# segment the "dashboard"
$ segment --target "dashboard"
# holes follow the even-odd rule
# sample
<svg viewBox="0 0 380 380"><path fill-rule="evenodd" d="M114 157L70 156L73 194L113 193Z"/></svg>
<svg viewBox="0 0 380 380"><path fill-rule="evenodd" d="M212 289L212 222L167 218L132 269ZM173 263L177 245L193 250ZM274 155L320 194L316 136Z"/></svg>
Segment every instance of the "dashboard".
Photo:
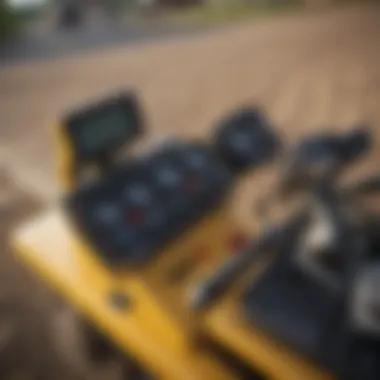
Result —
<svg viewBox="0 0 380 380"><path fill-rule="evenodd" d="M209 144L187 141L173 141L157 147L140 157L134 157L123 163L117 163L118 153L144 133L144 120L138 99L132 92L125 92L90 105L69 114L62 123L66 137L74 154L75 170L79 173L90 166L107 167L95 182L80 185L66 200L67 211L78 229L102 260L111 265L128 265L146 261L152 257L168 243L219 205L241 170L259 165L271 159L276 152L277 140L264 116L256 109L246 108L235 110L217 124L213 142Z"/></svg>
<svg viewBox="0 0 380 380"><path fill-rule="evenodd" d="M87 185L68 196L66 203L68 211L75 224L95 249L97 255L107 264L113 266L122 266L140 263L150 259L166 245L199 219L206 215L222 201L232 183L232 174L207 146L192 142L172 142L159 147L154 151L116 167L98 182Z"/></svg>

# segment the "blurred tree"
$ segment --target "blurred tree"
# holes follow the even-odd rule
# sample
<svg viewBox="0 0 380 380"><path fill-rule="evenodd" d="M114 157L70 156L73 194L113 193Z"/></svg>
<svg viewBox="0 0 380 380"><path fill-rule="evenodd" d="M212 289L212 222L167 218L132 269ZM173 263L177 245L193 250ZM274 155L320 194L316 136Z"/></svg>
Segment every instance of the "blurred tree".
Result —
<svg viewBox="0 0 380 380"><path fill-rule="evenodd" d="M0 0L0 39L4 39L8 37L18 29L19 24L19 20L16 14L9 6L6 2Z"/></svg>

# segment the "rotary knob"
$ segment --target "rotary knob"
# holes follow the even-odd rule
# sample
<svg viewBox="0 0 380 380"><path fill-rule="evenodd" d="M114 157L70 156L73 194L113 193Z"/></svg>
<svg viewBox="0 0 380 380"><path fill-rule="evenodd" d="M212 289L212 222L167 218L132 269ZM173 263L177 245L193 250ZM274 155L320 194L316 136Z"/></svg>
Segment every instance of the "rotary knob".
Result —
<svg viewBox="0 0 380 380"><path fill-rule="evenodd" d="M162 187L168 189L173 189L179 186L181 181L181 177L182 177L178 170L177 170L173 167L169 166L165 166L160 168L157 172L157 177L156 175L157 183Z"/></svg>
<svg viewBox="0 0 380 380"><path fill-rule="evenodd" d="M152 195L150 191L147 187L142 184L135 184L131 186L128 186L125 190L125 197L127 201L127 203L132 205L135 206L146 206L150 204L152 200Z"/></svg>
<svg viewBox="0 0 380 380"><path fill-rule="evenodd" d="M113 225L117 223L119 221L120 217L120 212L118 208L114 203L110 202L105 202L95 209L95 220L99 222L99 224L104 225Z"/></svg>

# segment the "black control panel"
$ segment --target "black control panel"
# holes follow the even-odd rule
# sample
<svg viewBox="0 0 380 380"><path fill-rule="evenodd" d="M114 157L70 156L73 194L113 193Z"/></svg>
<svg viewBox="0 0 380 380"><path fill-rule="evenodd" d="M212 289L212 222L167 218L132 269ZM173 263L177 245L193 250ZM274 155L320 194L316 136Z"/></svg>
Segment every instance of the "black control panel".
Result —
<svg viewBox="0 0 380 380"><path fill-rule="evenodd" d="M162 145L144 156L131 159L121 164L118 153L142 134L144 128L142 109L137 97L133 93L127 92L107 99L70 114L63 122L67 139L73 150L77 176L88 166L101 172L94 183L80 186L67 198L67 209L79 231L85 236L88 242L106 263L117 266L143 262L152 257L168 243L221 203L240 170L261 164L275 154L276 138L263 115L250 108L234 112L217 125L213 144L206 145L192 142L175 142Z"/></svg>
<svg viewBox="0 0 380 380"><path fill-rule="evenodd" d="M188 227L208 213L222 201L232 183L232 175L224 164L219 160L209 148L201 144L189 142L173 142L160 147L147 155L125 163L115 168L99 181L78 190L67 199L67 207L76 225L94 248L97 253L108 265L122 266L144 262L152 257L173 239L177 237Z"/></svg>

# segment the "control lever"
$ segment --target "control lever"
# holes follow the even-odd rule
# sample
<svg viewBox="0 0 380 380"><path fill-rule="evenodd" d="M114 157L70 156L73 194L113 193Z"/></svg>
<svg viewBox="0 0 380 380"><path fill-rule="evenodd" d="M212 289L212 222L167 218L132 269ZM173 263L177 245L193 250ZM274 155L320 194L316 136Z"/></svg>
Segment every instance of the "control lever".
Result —
<svg viewBox="0 0 380 380"><path fill-rule="evenodd" d="M362 267L358 272L353 283L353 288L350 305L351 318L352 328L358 333L362 335L380 337L380 297L378 292L380 281L380 262L375 262Z"/></svg>
<svg viewBox="0 0 380 380"><path fill-rule="evenodd" d="M342 160L346 160L346 163L351 162L364 154L368 152L372 145L372 139L371 135L367 126L360 125L340 136L340 149L339 149Z"/></svg>
<svg viewBox="0 0 380 380"><path fill-rule="evenodd" d="M216 273L197 288L194 296L191 301L192 308L198 310L208 307L219 298L225 294L233 284L238 277L240 277L249 266L262 258L270 252L276 251L281 248L291 232L299 226L302 218L299 217L280 225L268 228L257 240L252 243L251 247L240 255L236 256L228 261L218 269Z"/></svg>
<svg viewBox="0 0 380 380"><path fill-rule="evenodd" d="M358 234L354 226L355 220L350 217L349 210L340 199L340 194L333 189L332 184L313 189L313 203L310 215L310 222L304 234L300 237L296 250L297 252L296 256L299 267L306 271L311 277L332 290L341 290L345 288L346 284L345 280L347 267L350 261L350 252L354 255L353 250L361 250L363 246L363 240L360 233Z"/></svg>
<svg viewBox="0 0 380 380"><path fill-rule="evenodd" d="M352 197L365 195L369 195L380 192L380 174L375 174L360 181L355 184L344 190L344 195L348 197Z"/></svg>
<svg viewBox="0 0 380 380"><path fill-rule="evenodd" d="M299 189L304 189L322 181L334 181L344 169L351 163L368 151L371 145L371 137L368 131L363 128L358 128L343 134L324 134L313 136L302 141L295 149L290 158L284 170L282 181L280 181L280 193L284 195Z"/></svg>
<svg viewBox="0 0 380 380"><path fill-rule="evenodd" d="M258 215L262 218L266 217L269 213L271 206L279 201L287 201L290 197L303 191L308 191L321 183L333 183L345 168L351 163L367 152L371 146L371 136L368 130L363 127L358 127L343 134L334 134L330 133L311 136L301 141L283 160L278 186L268 193L259 202L256 211ZM352 192L369 191L373 189L372 191L380 190L380 174L377 179L375 178L370 182L358 186L357 190L352 189Z"/></svg>

